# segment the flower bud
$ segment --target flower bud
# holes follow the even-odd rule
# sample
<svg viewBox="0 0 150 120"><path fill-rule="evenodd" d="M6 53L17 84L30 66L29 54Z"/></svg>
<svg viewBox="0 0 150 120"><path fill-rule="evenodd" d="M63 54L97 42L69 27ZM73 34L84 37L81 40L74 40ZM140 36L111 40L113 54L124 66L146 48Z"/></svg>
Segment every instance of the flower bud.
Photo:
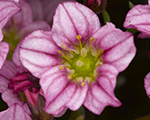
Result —
<svg viewBox="0 0 150 120"><path fill-rule="evenodd" d="M95 13L100 13L101 12L106 8L107 0L85 0L85 5L92 9Z"/></svg>

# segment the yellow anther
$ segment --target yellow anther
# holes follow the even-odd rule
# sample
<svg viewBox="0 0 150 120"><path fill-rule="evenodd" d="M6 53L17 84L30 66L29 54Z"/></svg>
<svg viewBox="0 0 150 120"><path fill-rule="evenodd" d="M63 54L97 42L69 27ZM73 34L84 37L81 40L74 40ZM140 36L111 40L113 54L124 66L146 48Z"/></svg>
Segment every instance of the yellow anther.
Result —
<svg viewBox="0 0 150 120"><path fill-rule="evenodd" d="M67 60L69 61L67 62L71 62L71 60L64 54L59 50L58 49L58 53L59 53Z"/></svg>
<svg viewBox="0 0 150 120"><path fill-rule="evenodd" d="M86 84L83 82L80 84L83 86Z"/></svg>
<svg viewBox="0 0 150 120"><path fill-rule="evenodd" d="M87 50L84 48L82 48L81 51L81 55L82 57L86 57L87 53Z"/></svg>
<svg viewBox="0 0 150 120"><path fill-rule="evenodd" d="M59 53L61 54L61 51L59 49L58 52Z"/></svg>
<svg viewBox="0 0 150 120"><path fill-rule="evenodd" d="M103 54L103 50L101 49L99 50L98 51L98 52L96 56L95 55L95 59L99 58L101 54L102 52Z"/></svg>
<svg viewBox="0 0 150 120"><path fill-rule="evenodd" d="M103 64L103 62L101 62L98 64L102 66Z"/></svg>
<svg viewBox="0 0 150 120"><path fill-rule="evenodd" d="M90 40L89 52L91 52L92 41L93 42L95 40L94 37L91 37Z"/></svg>
<svg viewBox="0 0 150 120"><path fill-rule="evenodd" d="M79 40L80 48L81 49L82 49L81 36L82 35L77 35L77 39Z"/></svg>
<svg viewBox="0 0 150 120"><path fill-rule="evenodd" d="M85 64L81 61L79 59L76 63L76 65L80 67L84 65Z"/></svg>
<svg viewBox="0 0 150 120"><path fill-rule="evenodd" d="M73 56L75 54L63 44L62 43L62 47L69 51Z"/></svg>
<svg viewBox="0 0 150 120"><path fill-rule="evenodd" d="M77 35L77 39L80 40L81 40L81 35Z"/></svg>
<svg viewBox="0 0 150 120"><path fill-rule="evenodd" d="M62 68L63 70L63 66L59 66L60 71Z"/></svg>
<svg viewBox="0 0 150 120"><path fill-rule="evenodd" d="M103 49L101 49L97 52L102 53L103 53Z"/></svg>
<svg viewBox="0 0 150 120"><path fill-rule="evenodd" d="M90 40L91 44L95 39L94 37L91 37Z"/></svg>
<svg viewBox="0 0 150 120"><path fill-rule="evenodd" d="M63 43L62 46L63 48L67 48L66 47Z"/></svg>
<svg viewBox="0 0 150 120"><path fill-rule="evenodd" d="M72 77L72 75L68 75L67 78L67 79L71 79Z"/></svg>

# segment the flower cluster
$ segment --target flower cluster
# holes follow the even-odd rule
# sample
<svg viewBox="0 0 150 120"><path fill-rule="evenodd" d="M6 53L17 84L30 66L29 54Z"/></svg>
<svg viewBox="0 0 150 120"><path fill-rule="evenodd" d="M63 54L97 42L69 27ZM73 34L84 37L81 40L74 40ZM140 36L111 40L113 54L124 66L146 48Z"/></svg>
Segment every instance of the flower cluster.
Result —
<svg viewBox="0 0 150 120"><path fill-rule="evenodd" d="M134 38L133 34L127 31L123 31L118 28L117 29L113 23L108 22L104 25L102 25L100 20L96 13L102 12L106 6L107 0L85 0L84 5L74 0L52 0L0 0L0 80L0 92L2 95L2 99L8 104L8 109L4 111L0 112L0 119L5 120L9 118L9 120L51 120L55 117L59 117L66 113L67 108L73 111L78 110L82 105L95 114L100 115L106 106L120 107L122 104L116 96L114 92L117 82L117 78L118 74L126 69L136 54L136 48L134 44ZM149 21L150 10L149 5L136 5L128 12L123 26L128 29L135 28L143 33L139 35L141 38L150 36ZM148 73L144 79L146 92L149 97L150 95L150 73Z"/></svg>

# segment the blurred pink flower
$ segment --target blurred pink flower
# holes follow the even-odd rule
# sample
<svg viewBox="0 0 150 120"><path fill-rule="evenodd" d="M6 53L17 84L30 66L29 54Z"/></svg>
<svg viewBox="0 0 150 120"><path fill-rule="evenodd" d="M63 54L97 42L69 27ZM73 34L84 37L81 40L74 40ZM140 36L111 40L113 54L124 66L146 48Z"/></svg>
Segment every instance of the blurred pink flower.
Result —
<svg viewBox="0 0 150 120"><path fill-rule="evenodd" d="M1 68L6 58L7 54L9 50L9 44L5 42L1 42L3 38L2 29L10 19L13 15L20 11L20 8L12 2L6 1L0 1L0 68Z"/></svg>
<svg viewBox="0 0 150 120"><path fill-rule="evenodd" d="M76 2L64 2L57 7L54 17L54 22L52 27L52 31L46 31L38 30L32 33L26 37L22 42L20 48L20 58L22 63L32 74L40 79L40 85L46 100L46 105L44 109L47 113L55 115L59 113L67 107L72 110L78 110L82 104L87 108L94 113L99 115L107 105L117 107L121 105L120 101L115 97L114 91L116 84L116 78L119 72L123 71L129 64L135 55L136 49L133 40L133 35L128 32L123 32L115 27L112 23L108 23L104 26L100 28L100 23L98 18L96 14L86 7Z"/></svg>
<svg viewBox="0 0 150 120"><path fill-rule="evenodd" d="M8 6L9 10L11 8L11 13L14 13L8 18L12 18L11 19L7 19L7 21L3 22L3 23L0 27L2 29L4 37L3 40L4 41L8 42L10 45L10 51L8 55L10 56L9 59L11 59L11 57L15 48L21 39L28 34L33 31L38 29L49 30L50 30L50 26L44 21L33 21L33 15L32 10L29 4L23 0L22 0L18 3L20 4L17 4L14 2L3 1L4 4L9 3L13 4L12 5L10 8L10 6ZM13 10L14 9L16 10Z"/></svg>
<svg viewBox="0 0 150 120"><path fill-rule="evenodd" d="M141 38L149 37L150 35L150 0L148 0L148 5L136 5L128 12L124 23L124 27L127 28L135 28L141 32L143 32L138 36Z"/></svg>
<svg viewBox="0 0 150 120"><path fill-rule="evenodd" d="M52 25L53 19L54 14L57 7L59 3L61 3L65 1L76 1L74 0L26 0L31 6L32 7L34 20L44 20L50 24L51 25Z"/></svg>

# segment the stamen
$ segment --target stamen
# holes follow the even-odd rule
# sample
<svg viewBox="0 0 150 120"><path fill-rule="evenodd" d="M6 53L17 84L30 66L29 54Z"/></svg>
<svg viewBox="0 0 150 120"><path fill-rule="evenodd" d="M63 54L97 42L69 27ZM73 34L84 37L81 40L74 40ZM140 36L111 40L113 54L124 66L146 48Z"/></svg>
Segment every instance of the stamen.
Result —
<svg viewBox="0 0 150 120"><path fill-rule="evenodd" d="M77 35L77 39L79 40L80 48L82 49L81 37L81 35Z"/></svg>
<svg viewBox="0 0 150 120"><path fill-rule="evenodd" d="M103 62L99 62L95 67L96 69L100 64L102 67L103 63Z"/></svg>
<svg viewBox="0 0 150 120"><path fill-rule="evenodd" d="M71 63L71 60L59 50L58 49L58 53L59 53L67 60L69 60L67 61Z"/></svg>
<svg viewBox="0 0 150 120"><path fill-rule="evenodd" d="M83 86L86 84L83 82L80 84Z"/></svg>
<svg viewBox="0 0 150 120"><path fill-rule="evenodd" d="M71 79L72 77L72 75L68 75L67 78L67 79Z"/></svg>
<svg viewBox="0 0 150 120"><path fill-rule="evenodd" d="M81 55L82 57L86 57L87 53L87 50L84 48L82 48L81 51Z"/></svg>
<svg viewBox="0 0 150 120"><path fill-rule="evenodd" d="M103 53L103 50L101 49L99 50L98 51L98 52L96 56L95 55L95 59L100 58L98 57L102 54L100 53Z"/></svg>
<svg viewBox="0 0 150 120"><path fill-rule="evenodd" d="M95 40L94 37L91 37L90 40L89 52L91 52L92 41L93 42Z"/></svg>
<svg viewBox="0 0 150 120"><path fill-rule="evenodd" d="M59 66L60 71L62 68L63 70L63 66Z"/></svg>
<svg viewBox="0 0 150 120"><path fill-rule="evenodd" d="M62 47L66 49L67 51L68 49L68 53L69 52L73 55L75 54L63 44L62 43Z"/></svg>
<svg viewBox="0 0 150 120"><path fill-rule="evenodd" d="M81 61L79 59L76 63L76 65L80 67L84 65L85 64Z"/></svg>

